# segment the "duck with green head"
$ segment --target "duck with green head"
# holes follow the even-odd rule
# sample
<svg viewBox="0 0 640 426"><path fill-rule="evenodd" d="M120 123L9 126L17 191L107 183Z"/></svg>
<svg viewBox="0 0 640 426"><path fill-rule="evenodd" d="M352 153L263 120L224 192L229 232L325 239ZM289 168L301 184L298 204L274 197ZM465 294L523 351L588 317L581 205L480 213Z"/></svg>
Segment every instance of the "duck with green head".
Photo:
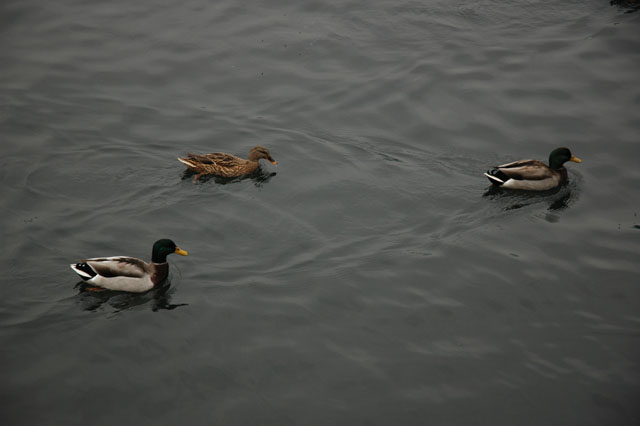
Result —
<svg viewBox="0 0 640 426"><path fill-rule="evenodd" d="M492 184L504 188L526 190L542 191L552 189L566 182L567 178L567 171L564 165L568 160L579 164L582 160L572 155L571 151L568 148L562 147L553 150L550 154L548 166L542 162L537 160L521 160L495 167L484 174Z"/></svg>
<svg viewBox="0 0 640 426"><path fill-rule="evenodd" d="M136 258L123 256L92 258L83 260L70 266L87 284L103 289L140 293L148 291L166 279L168 275L169 266L166 259L169 254L175 253L187 257L187 251L180 249L171 239L162 239L155 242L153 246L151 263Z"/></svg>

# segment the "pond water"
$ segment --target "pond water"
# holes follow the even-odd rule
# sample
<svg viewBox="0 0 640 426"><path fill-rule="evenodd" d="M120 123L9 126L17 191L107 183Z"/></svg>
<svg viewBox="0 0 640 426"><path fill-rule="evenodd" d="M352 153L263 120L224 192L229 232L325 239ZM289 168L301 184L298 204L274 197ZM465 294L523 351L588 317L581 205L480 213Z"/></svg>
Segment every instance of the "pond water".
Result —
<svg viewBox="0 0 640 426"><path fill-rule="evenodd" d="M133 424L174 425L636 425L640 423L640 201L639 134L640 12L604 1L373 1L231 2L182 1L8 0L0 5L0 217L4 251L0 289L0 421L6 425ZM68 264L87 257L127 255L149 260L154 240L171 237L189 256L170 256L170 280L160 288L141 295L83 292ZM569 183L556 190L535 195L492 190L483 172L492 166L522 158L545 159L558 146L567 146L584 162L568 164ZM176 158L187 153L226 152L245 157L254 145L266 145L279 165L264 164L259 175L230 181L209 178L193 183Z"/></svg>

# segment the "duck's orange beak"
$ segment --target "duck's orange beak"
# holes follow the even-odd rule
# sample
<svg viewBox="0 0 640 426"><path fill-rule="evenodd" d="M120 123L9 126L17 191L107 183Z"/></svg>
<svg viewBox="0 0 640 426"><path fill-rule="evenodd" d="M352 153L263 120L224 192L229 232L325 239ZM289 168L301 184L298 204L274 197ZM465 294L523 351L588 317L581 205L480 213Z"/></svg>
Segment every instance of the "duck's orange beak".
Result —
<svg viewBox="0 0 640 426"><path fill-rule="evenodd" d="M274 165L277 165L278 164L277 161L276 161L271 158L267 159Z"/></svg>
<svg viewBox="0 0 640 426"><path fill-rule="evenodd" d="M570 159L570 161L578 163L581 163L582 161L581 159L572 155Z"/></svg>

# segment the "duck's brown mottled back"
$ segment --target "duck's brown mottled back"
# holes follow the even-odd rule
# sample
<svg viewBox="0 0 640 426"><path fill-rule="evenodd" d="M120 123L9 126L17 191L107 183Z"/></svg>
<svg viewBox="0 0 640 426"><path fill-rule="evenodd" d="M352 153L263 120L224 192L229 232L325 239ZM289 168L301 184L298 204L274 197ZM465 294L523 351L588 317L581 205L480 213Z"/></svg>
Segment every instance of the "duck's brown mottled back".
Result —
<svg viewBox="0 0 640 426"><path fill-rule="evenodd" d="M271 156L267 148L256 146L250 152L247 160L235 156L230 154L222 153L196 154L188 153L186 157L178 157L178 160L183 163L192 171L198 173L194 178L195 182L200 176L209 174L224 177L237 177L249 174L258 169L260 159L266 159L275 165L277 163Z"/></svg>

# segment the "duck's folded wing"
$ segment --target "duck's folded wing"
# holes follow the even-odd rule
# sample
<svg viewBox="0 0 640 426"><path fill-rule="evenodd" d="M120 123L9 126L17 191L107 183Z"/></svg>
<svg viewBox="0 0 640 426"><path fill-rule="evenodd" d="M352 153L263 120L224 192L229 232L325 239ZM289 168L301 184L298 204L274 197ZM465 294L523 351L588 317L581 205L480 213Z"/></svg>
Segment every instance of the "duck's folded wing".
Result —
<svg viewBox="0 0 640 426"><path fill-rule="evenodd" d="M521 180L538 180L550 178L550 169L543 162L536 160L522 160L498 166L498 169L507 176L512 179Z"/></svg>
<svg viewBox="0 0 640 426"><path fill-rule="evenodd" d="M208 156L213 154L196 154L188 153L186 159L189 160L199 163L204 164L215 164L213 159Z"/></svg>
<svg viewBox="0 0 640 426"><path fill-rule="evenodd" d="M117 256L115 257L97 258L87 259L82 262L89 264L98 275L106 278L119 276L122 277L130 277L139 278L144 276L147 272L147 264L143 261L139 259L128 257Z"/></svg>
<svg viewBox="0 0 640 426"><path fill-rule="evenodd" d="M233 155L222 153L215 153L213 154L209 154L210 158L214 161L217 166L225 168L237 167L246 161Z"/></svg>
<svg viewBox="0 0 640 426"><path fill-rule="evenodd" d="M231 167L236 166L244 161L237 157L230 154L221 153L199 154L192 154L188 154L188 158L196 161L203 164L207 164L216 165L220 167Z"/></svg>

